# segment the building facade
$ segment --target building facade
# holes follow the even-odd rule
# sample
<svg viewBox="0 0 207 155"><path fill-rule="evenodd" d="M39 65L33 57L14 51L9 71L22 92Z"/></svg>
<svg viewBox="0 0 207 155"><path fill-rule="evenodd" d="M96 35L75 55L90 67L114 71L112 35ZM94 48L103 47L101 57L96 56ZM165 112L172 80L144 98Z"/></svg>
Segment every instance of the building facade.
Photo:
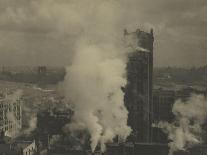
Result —
<svg viewBox="0 0 207 155"><path fill-rule="evenodd" d="M124 32L124 36L128 47L130 51L128 56L127 71L127 84L125 88L125 105L129 111L128 120L128 125L133 129L132 136L136 142L151 142L151 120L152 98L152 86L153 64L153 43L154 39L153 34L153 30L149 33L142 31L138 29L136 32L128 33L126 29Z"/></svg>
<svg viewBox="0 0 207 155"><path fill-rule="evenodd" d="M5 133L6 135L11 137L15 137L18 132L22 127L22 111L21 106L22 102L20 96L21 96L19 92L14 92L16 93L8 94L1 94L0 101L0 131L6 132Z"/></svg>
<svg viewBox="0 0 207 155"><path fill-rule="evenodd" d="M36 146L35 141L17 141L13 143L0 143L0 155L35 155L36 153Z"/></svg>
<svg viewBox="0 0 207 155"><path fill-rule="evenodd" d="M154 124L156 124L160 122L160 121L164 121L171 122L174 120L174 116L172 112L172 108L175 101L175 91L170 90L166 90L158 89L157 90L153 90L153 102L152 119ZM152 141L156 143L166 143L168 142L167 135L159 128L155 128L157 127L153 128L152 129Z"/></svg>

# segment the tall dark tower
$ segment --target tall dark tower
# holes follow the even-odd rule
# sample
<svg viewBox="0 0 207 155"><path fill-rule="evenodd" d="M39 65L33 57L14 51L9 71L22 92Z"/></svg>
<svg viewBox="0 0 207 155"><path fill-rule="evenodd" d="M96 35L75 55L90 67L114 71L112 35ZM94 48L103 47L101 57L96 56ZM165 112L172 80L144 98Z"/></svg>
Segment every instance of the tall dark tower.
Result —
<svg viewBox="0 0 207 155"><path fill-rule="evenodd" d="M127 45L130 49L131 52L129 53L127 67L127 84L125 90L125 104L129 112L128 121L128 125L133 129L132 138L137 142L151 142L151 124L152 94L152 87L153 65L153 45L154 39L153 34L153 30L150 31L150 33L145 32L138 29L136 32L127 33L127 30L124 30L124 34Z"/></svg>

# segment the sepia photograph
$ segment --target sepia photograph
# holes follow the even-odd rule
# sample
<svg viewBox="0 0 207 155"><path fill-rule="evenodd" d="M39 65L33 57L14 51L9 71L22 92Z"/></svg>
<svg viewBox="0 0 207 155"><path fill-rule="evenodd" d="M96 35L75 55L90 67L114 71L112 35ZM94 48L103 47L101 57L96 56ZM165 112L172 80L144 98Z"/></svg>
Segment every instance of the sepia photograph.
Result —
<svg viewBox="0 0 207 155"><path fill-rule="evenodd" d="M207 155L207 0L202 0L0 0L0 155Z"/></svg>

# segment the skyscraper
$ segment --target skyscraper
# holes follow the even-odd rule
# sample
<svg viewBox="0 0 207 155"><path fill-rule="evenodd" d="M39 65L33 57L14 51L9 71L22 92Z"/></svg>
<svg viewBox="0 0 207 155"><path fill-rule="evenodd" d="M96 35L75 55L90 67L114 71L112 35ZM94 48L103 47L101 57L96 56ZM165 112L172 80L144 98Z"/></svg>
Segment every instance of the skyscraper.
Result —
<svg viewBox="0 0 207 155"><path fill-rule="evenodd" d="M128 82L125 88L125 104L129 112L128 121L128 125L133 129L132 135L136 142L151 142L151 124L152 94L152 85L153 63L153 43L154 39L153 34L153 29L148 33L138 29L134 32L129 33L124 29L124 34L125 40L130 51L128 56L127 71L127 78Z"/></svg>

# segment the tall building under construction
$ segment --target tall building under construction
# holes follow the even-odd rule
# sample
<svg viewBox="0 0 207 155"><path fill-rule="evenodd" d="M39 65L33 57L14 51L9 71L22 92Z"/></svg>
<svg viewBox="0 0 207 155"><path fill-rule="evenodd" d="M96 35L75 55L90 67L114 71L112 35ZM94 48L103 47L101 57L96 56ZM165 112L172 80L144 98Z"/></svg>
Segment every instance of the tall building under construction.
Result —
<svg viewBox="0 0 207 155"><path fill-rule="evenodd" d="M125 40L130 51L128 56L127 71L127 84L125 88L125 105L129 111L128 120L128 124L133 130L132 134L132 138L137 142L151 142L151 123L152 117L151 113L152 105L152 86L153 64L153 44L154 40L153 33L153 29L148 33L138 29L134 32L128 32L125 29L124 34Z"/></svg>

